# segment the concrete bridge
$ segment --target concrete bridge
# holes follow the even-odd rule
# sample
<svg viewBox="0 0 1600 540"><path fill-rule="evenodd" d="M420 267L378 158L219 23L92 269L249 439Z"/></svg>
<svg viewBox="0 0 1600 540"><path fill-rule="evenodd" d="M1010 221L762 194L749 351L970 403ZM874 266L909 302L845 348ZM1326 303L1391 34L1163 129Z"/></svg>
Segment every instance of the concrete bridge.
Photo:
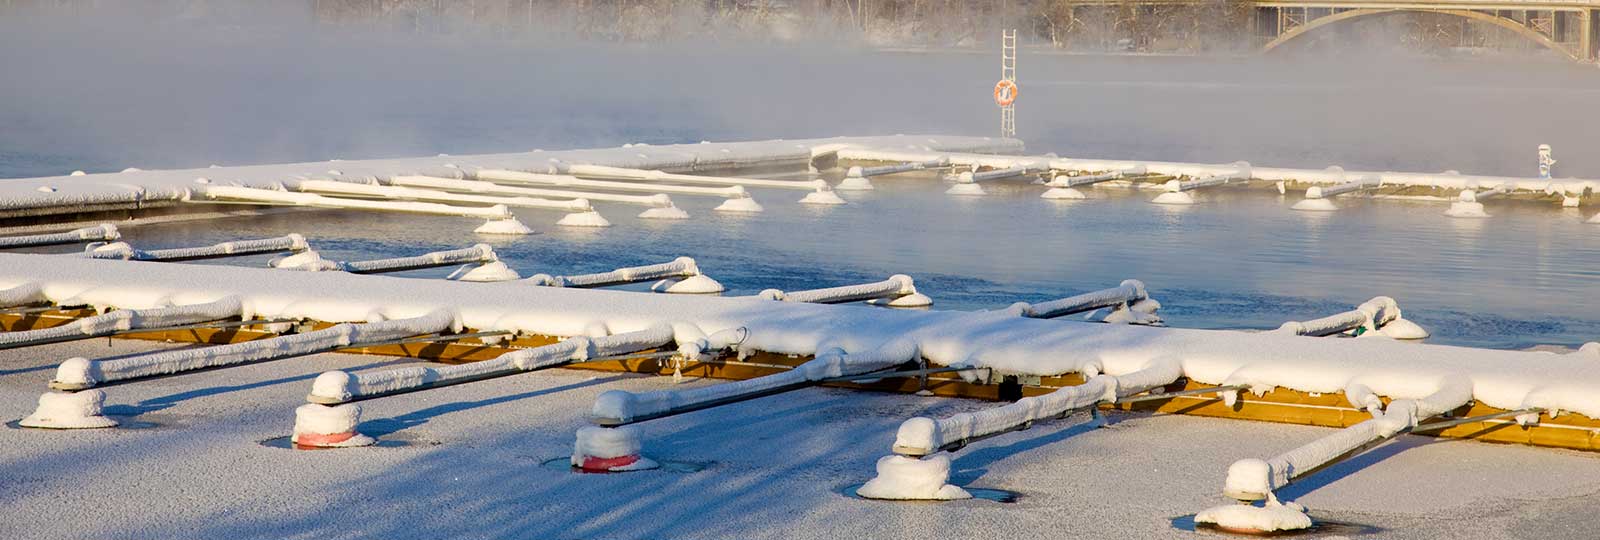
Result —
<svg viewBox="0 0 1600 540"><path fill-rule="evenodd" d="M1600 0L1417 0L1401 1L1367 0L1266 0L1254 2L1252 24L1256 36L1263 41L1262 50L1270 51L1356 20L1410 13L1431 13L1448 15L1461 20L1460 40L1469 41L1472 34L1470 22L1475 21L1502 28L1524 39L1527 45L1545 48L1580 62L1596 61L1597 28L1594 20L1600 13Z"/></svg>

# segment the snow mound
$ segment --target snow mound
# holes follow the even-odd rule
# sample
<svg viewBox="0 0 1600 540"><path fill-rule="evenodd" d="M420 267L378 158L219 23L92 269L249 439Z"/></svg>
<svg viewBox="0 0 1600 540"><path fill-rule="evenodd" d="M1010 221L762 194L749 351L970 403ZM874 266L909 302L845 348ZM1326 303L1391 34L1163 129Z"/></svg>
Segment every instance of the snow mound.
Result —
<svg viewBox="0 0 1600 540"><path fill-rule="evenodd" d="M752 198L748 197L726 199L728 200L713 209L716 211L733 212L758 213L764 211L764 208Z"/></svg>
<svg viewBox="0 0 1600 540"><path fill-rule="evenodd" d="M847 172L847 176L838 184L834 187L835 190L856 191L867 191L874 190L875 187L868 178L860 176L851 176ZM859 171L860 167L852 167L851 171L859 175Z"/></svg>
<svg viewBox="0 0 1600 540"><path fill-rule="evenodd" d="M1191 205L1196 203L1195 199L1189 194L1185 192L1167 192L1159 195L1150 201L1154 204L1175 205Z"/></svg>
<svg viewBox="0 0 1600 540"><path fill-rule="evenodd" d="M596 211L589 211L569 214L565 216L557 222L557 226L586 227L609 227L613 225Z"/></svg>
<svg viewBox="0 0 1600 540"><path fill-rule="evenodd" d="M1306 514L1302 506L1293 502L1281 503L1275 500L1269 500L1262 506L1235 504L1220 506L1205 510L1196 515L1195 522L1211 524L1226 530L1245 532L1269 532L1307 529L1313 525L1311 518Z"/></svg>
<svg viewBox="0 0 1600 540"><path fill-rule="evenodd" d="M644 219L668 219L673 220L690 219L688 213L674 206L667 206L648 209L640 213L637 217Z"/></svg>
<svg viewBox="0 0 1600 540"><path fill-rule="evenodd" d="M1308 198L1302 200L1291 206L1291 210L1305 211L1326 212L1337 211L1338 207L1329 200L1325 198Z"/></svg>
<svg viewBox="0 0 1600 540"><path fill-rule="evenodd" d="M101 414L105 396L104 392L95 389L71 393L51 392L40 395L36 411L22 419L18 424L24 427L58 429L80 429L107 428L117 426L118 422Z"/></svg>
<svg viewBox="0 0 1600 540"><path fill-rule="evenodd" d="M680 280L662 280L651 286L651 291L677 294L714 294L724 292L725 288L719 282L705 275L693 275Z"/></svg>
<svg viewBox="0 0 1600 540"><path fill-rule="evenodd" d="M349 403L333 406L308 403L297 408L292 442L298 445L330 448L370 446L376 442L373 438L358 433L355 428L359 422L361 409L359 405ZM318 382L322 382L320 376Z"/></svg>
<svg viewBox="0 0 1600 540"><path fill-rule="evenodd" d="M938 455L921 459L891 454L880 459L876 463L877 476L856 490L856 494L864 498L894 500L955 500L972 498L971 494L959 487L947 483L950 470L950 458L946 455Z"/></svg>
<svg viewBox="0 0 1600 540"><path fill-rule="evenodd" d="M524 224L514 217L500 219L487 221L485 224L475 229L474 232L480 234L507 235L525 235L534 233L534 230Z"/></svg>
<svg viewBox="0 0 1600 540"><path fill-rule="evenodd" d="M659 467L658 463L641 456L642 446L637 430L630 426L611 428L589 426L578 429L571 462L573 466L586 470L619 472L654 469Z"/></svg>
<svg viewBox="0 0 1600 540"><path fill-rule="evenodd" d="M804 196L798 203L804 204L827 205L843 205L848 203L845 200L838 196L834 191L819 189Z"/></svg>
<svg viewBox="0 0 1600 540"><path fill-rule="evenodd" d="M1084 193L1074 188L1051 188L1042 193L1040 197L1044 199L1061 200L1083 200L1088 198Z"/></svg>
<svg viewBox="0 0 1600 540"><path fill-rule="evenodd" d="M893 298L880 298L867 301L867 304L895 308L923 308L930 307L933 303L932 297L916 292Z"/></svg>
<svg viewBox="0 0 1600 540"><path fill-rule="evenodd" d="M1405 319L1395 319L1381 327L1379 331L1384 336L1395 339L1413 340L1424 339L1430 336L1429 332L1412 321Z"/></svg>
<svg viewBox="0 0 1600 540"><path fill-rule="evenodd" d="M520 275L502 261L494 261L471 268L463 272L459 271L450 275L449 279L468 282L486 282L507 281L520 279Z"/></svg>
<svg viewBox="0 0 1600 540"><path fill-rule="evenodd" d="M986 195L986 191L977 183L967 182L965 183L958 183L949 188L945 193L949 195L976 196Z"/></svg>
<svg viewBox="0 0 1600 540"><path fill-rule="evenodd" d="M1486 218L1490 216L1485 212L1484 205L1478 202L1459 201L1451 204L1450 208L1444 214L1445 216L1457 218Z"/></svg>

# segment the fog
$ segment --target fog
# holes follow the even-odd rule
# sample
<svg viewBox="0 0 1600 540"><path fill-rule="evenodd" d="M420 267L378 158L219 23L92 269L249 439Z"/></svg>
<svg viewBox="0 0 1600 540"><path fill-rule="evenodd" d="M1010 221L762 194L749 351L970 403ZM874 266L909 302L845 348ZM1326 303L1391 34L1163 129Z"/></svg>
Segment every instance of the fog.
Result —
<svg viewBox="0 0 1600 540"><path fill-rule="evenodd" d="M78 169L95 171L393 156L472 153L697 141L922 132L987 135L998 132L998 113L989 98L999 61L990 51L888 52L874 50L824 29L793 40L687 39L625 44L576 41L568 38L504 39L467 32L431 35L313 24L302 14L281 10L236 13L229 20L178 20L100 10L69 16L0 18L0 177L51 175ZM1020 55L1018 129L1031 150L1071 156L1227 162L1245 160L1258 164L1533 175L1535 145L1554 145L1558 176L1600 177L1600 156L1589 149L1600 139L1600 70L1587 66L1505 58L1442 61L1396 55L1193 57L1070 55L1030 49Z"/></svg>

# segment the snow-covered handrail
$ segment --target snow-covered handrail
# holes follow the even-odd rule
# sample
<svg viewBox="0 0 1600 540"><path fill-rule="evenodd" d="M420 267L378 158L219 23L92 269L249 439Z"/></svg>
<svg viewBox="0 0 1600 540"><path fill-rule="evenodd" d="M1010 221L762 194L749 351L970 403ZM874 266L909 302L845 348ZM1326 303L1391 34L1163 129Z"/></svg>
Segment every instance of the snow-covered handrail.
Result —
<svg viewBox="0 0 1600 540"><path fill-rule="evenodd" d="M950 160L946 157L941 157L930 160L872 167L851 167L846 174L846 178L862 178L945 167L950 166Z"/></svg>
<svg viewBox="0 0 1600 540"><path fill-rule="evenodd" d="M42 288L38 283L28 282L0 290L0 308L7 308L32 304L48 300Z"/></svg>
<svg viewBox="0 0 1600 540"><path fill-rule="evenodd" d="M300 356L346 348L359 347L363 344L440 332L460 328L456 315L449 310L437 310L422 316L357 324L343 323L320 330L265 339L202 348L161 351L107 360L93 360L81 357L69 359L60 365L50 387L63 390L81 390L111 383L195 370Z"/></svg>
<svg viewBox="0 0 1600 540"><path fill-rule="evenodd" d="M454 194L441 191L395 186L388 186L321 180L305 180L298 183L298 189L302 192L339 195L373 197L389 200L405 200L441 203L498 204L510 207L555 210L571 212L586 212L594 210L589 201L583 198L574 198L570 200L558 200L521 196L506 197L481 195Z"/></svg>
<svg viewBox="0 0 1600 540"><path fill-rule="evenodd" d="M1372 331L1401 317L1401 312L1397 304L1391 297L1380 296L1367 301L1353 310L1307 321L1290 321L1281 325L1278 331L1302 336L1323 337L1342 333L1361 328Z"/></svg>
<svg viewBox="0 0 1600 540"><path fill-rule="evenodd" d="M508 207L501 205L486 207L455 206L435 203L380 201L336 198L313 194L231 186L207 186L201 192L211 199L286 204L324 208L370 210L494 219L501 219L512 217Z"/></svg>
<svg viewBox="0 0 1600 540"><path fill-rule="evenodd" d="M670 262L650 265L620 268L607 272L567 276L552 276L548 274L538 274L524 280L534 285L556 287L593 288L676 277L686 277L700 275L700 271L694 259L687 257L680 257Z"/></svg>
<svg viewBox="0 0 1600 540"><path fill-rule="evenodd" d="M1229 466L1223 494L1238 500L1261 500L1269 497L1273 491L1286 485L1302 476L1348 456L1357 451L1411 430L1422 420L1442 414L1467 404L1473 398L1473 384L1467 377L1454 376L1442 379L1433 393L1418 399L1396 399L1385 408L1377 397L1363 385L1353 383L1346 391L1346 397L1354 407L1372 412L1374 418L1343 429L1327 436L1269 459L1242 459Z"/></svg>
<svg viewBox="0 0 1600 540"><path fill-rule="evenodd" d="M107 223L60 233L22 236L0 237L0 249L5 249L77 243L96 241L114 241L120 238L120 233L114 225Z"/></svg>
<svg viewBox="0 0 1600 540"><path fill-rule="evenodd" d="M1131 176L1145 175L1146 169L1142 166L1134 166L1095 175L1083 175L1073 176L1065 174L1055 174L1045 186L1053 188L1073 188L1121 179Z"/></svg>
<svg viewBox="0 0 1600 540"><path fill-rule="evenodd" d="M393 176L387 181L394 186L420 187L462 192L514 196L561 197L582 198L592 201L611 202L652 207L669 207L673 204L670 196L658 192L654 195L636 195L558 190L501 185L491 182L412 175Z"/></svg>
<svg viewBox="0 0 1600 540"><path fill-rule="evenodd" d="M318 404L332 405L370 399L400 393L470 382L559 366L569 363L638 352L662 347L674 343L675 333L672 325L662 324L639 331L600 337L575 337L553 344L506 353L490 360L447 366L413 366L373 373L352 373L344 371L323 372L314 382L307 401Z"/></svg>
<svg viewBox="0 0 1600 540"><path fill-rule="evenodd" d="M911 277L898 273L884 281L819 289L786 292L776 289L766 289L755 295L763 299L792 302L828 304L847 303L868 300L886 299L898 307L910 307L907 303L896 304L892 301L914 296L920 296Z"/></svg>
<svg viewBox="0 0 1600 540"><path fill-rule="evenodd" d="M475 171L474 178L484 181L506 182L545 185L583 187L606 190L662 193L729 198L741 198L748 197L748 193L743 186L733 185L724 187L686 186L663 184L644 184L583 179L578 177L493 169Z"/></svg>
<svg viewBox="0 0 1600 540"><path fill-rule="evenodd" d="M1121 376L1085 374L1089 378L1084 384L1062 388L1042 396L1027 397L1010 404L972 413L961 413L937 420L925 417L917 417L904 421L899 428L892 449L894 453L909 456L923 456L946 450L953 451L977 440L1027 427L1037 420L1061 416L1070 412L1104 403L1116 403L1118 399L1170 384L1183 375L1180 363L1172 358L1149 362L1143 369Z"/></svg>
<svg viewBox="0 0 1600 540"><path fill-rule="evenodd" d="M804 190L810 191L830 189L827 182L821 179L798 181L709 176L669 173L664 171L582 164L563 164L556 165L559 172L579 177L611 178L659 182L677 182L722 185Z"/></svg>
<svg viewBox="0 0 1600 540"><path fill-rule="evenodd" d="M1144 284L1140 281L1131 279L1122 281L1117 287L1095 291L1055 300L1033 304L1020 303L1024 317L1047 319L1095 310L1107 307L1126 305L1149 299Z"/></svg>
<svg viewBox="0 0 1600 540"><path fill-rule="evenodd" d="M682 390L662 390L640 393L611 389L597 397L591 412L591 419L600 426L619 426L676 415L818 385L829 379L884 370L916 359L919 355L917 346L909 340L896 340L866 353L851 353L835 348L820 352L812 359L788 371L750 379Z"/></svg>
<svg viewBox="0 0 1600 540"><path fill-rule="evenodd" d="M282 252L297 252L307 250L309 246L303 236L294 233L280 237L225 242L213 245L187 248L176 248L152 250L138 250L122 242L89 247L84 254L88 257L98 259L113 259L147 261L179 261Z"/></svg>
<svg viewBox="0 0 1600 540"><path fill-rule="evenodd" d="M11 332L0 332L0 349L7 349L88 339L141 330L157 331L164 327L222 320L242 316L242 303L238 297L230 296L216 301L198 304L142 309L115 310L104 314L75 320L63 325L42 329Z"/></svg>
<svg viewBox="0 0 1600 540"><path fill-rule="evenodd" d="M477 244L472 247L426 253L422 255L361 261L337 262L314 257L302 259L288 258L272 262L273 266L281 269L315 271L342 271L357 274L372 274L404 271L455 265L487 263L498 261L498 257L492 248L486 244Z"/></svg>

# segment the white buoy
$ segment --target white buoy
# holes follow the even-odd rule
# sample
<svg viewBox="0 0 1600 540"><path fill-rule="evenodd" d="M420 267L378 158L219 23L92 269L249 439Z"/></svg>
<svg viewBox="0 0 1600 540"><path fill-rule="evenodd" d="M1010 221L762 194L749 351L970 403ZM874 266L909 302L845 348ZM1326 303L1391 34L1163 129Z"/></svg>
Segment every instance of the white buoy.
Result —
<svg viewBox="0 0 1600 540"><path fill-rule="evenodd" d="M667 206L650 208L640 213L637 217L644 219L681 220L691 218L688 213L674 206Z"/></svg>
<svg viewBox="0 0 1600 540"><path fill-rule="evenodd" d="M1178 191L1170 191L1161 194L1150 201L1154 204L1171 205L1191 205L1195 204L1195 200L1189 193Z"/></svg>
<svg viewBox="0 0 1600 540"><path fill-rule="evenodd" d="M1331 201L1325 198L1306 198L1291 206L1292 210L1302 211L1325 212L1337 211L1338 207Z"/></svg>
<svg viewBox="0 0 1600 540"><path fill-rule="evenodd" d="M501 219L492 219L474 230L475 233L481 234L504 235L524 235L533 234L535 231L521 222L515 216Z"/></svg>
<svg viewBox="0 0 1600 540"><path fill-rule="evenodd" d="M1486 218L1490 216L1486 212L1483 204L1475 201L1455 201L1443 215L1455 218Z"/></svg>
<svg viewBox="0 0 1600 540"><path fill-rule="evenodd" d="M1040 198L1055 200L1082 200L1087 199L1087 195L1074 188L1050 188L1041 194Z"/></svg>
<svg viewBox="0 0 1600 540"><path fill-rule="evenodd" d="M103 415L104 391L92 389L72 393L60 392L49 392L41 395L38 401L37 409L18 423L23 427L53 429L87 429L115 427L119 422Z"/></svg>
<svg viewBox="0 0 1600 540"><path fill-rule="evenodd" d="M715 280L707 276L698 274L677 280L662 280L652 285L651 291L675 294L717 294L725 291L725 287Z"/></svg>
<svg viewBox="0 0 1600 540"><path fill-rule="evenodd" d="M494 261L472 267L468 270L451 274L447 279L466 282L492 282L516 280L521 277L517 272L502 261Z"/></svg>
<svg viewBox="0 0 1600 540"><path fill-rule="evenodd" d="M658 463L642 456L642 443L635 428L631 426L612 428L588 426L578 430L571 460L572 466L588 471L619 472L654 469L659 467Z"/></svg>
<svg viewBox="0 0 1600 540"><path fill-rule="evenodd" d="M853 166L848 169L845 178L834 188L838 190L867 191L874 190L875 187L870 180L863 175L863 168L860 166Z"/></svg>
<svg viewBox="0 0 1600 540"><path fill-rule="evenodd" d="M833 190L820 188L815 191L809 193L798 201L802 204L827 205L843 205L848 203L837 195Z"/></svg>
<svg viewBox="0 0 1600 540"><path fill-rule="evenodd" d="M328 448L355 447L368 446L376 443L374 438L359 433L356 429L360 419L361 409L359 405L351 403L332 406L308 403L297 408L293 434L291 440L293 444L301 446ZM317 382L322 382L320 375Z"/></svg>
<svg viewBox="0 0 1600 540"><path fill-rule="evenodd" d="M1423 328L1410 320L1398 318L1383 325L1378 331L1383 335L1394 339L1409 340L1418 340L1427 338L1431 335Z"/></svg>
<svg viewBox="0 0 1600 540"><path fill-rule="evenodd" d="M557 222L557 226L582 227L599 228L610 227L612 224L596 211L581 212L568 214Z"/></svg>
<svg viewBox="0 0 1600 540"><path fill-rule="evenodd" d="M987 193L980 185L975 182L974 173L970 172L961 172L957 177L957 182L944 193L950 195L979 196Z"/></svg>
<svg viewBox="0 0 1600 540"><path fill-rule="evenodd" d="M731 212L754 213L764 212L764 208L751 197L729 198L723 203L715 208L714 211Z"/></svg>
<svg viewBox="0 0 1600 540"><path fill-rule="evenodd" d="M968 499L972 497L966 490L948 483L950 468L950 457L940 454L920 459L898 455L890 455L879 459L876 464L877 476L856 490L856 494L864 498L894 500L951 500Z"/></svg>

